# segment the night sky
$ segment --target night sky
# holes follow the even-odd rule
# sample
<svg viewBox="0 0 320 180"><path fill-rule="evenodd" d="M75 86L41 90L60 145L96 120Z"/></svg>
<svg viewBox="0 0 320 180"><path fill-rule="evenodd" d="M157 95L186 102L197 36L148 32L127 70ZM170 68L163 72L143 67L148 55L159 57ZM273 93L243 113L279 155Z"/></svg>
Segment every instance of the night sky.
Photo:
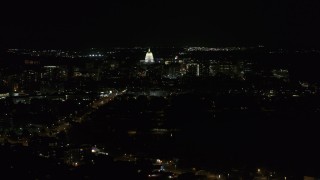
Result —
<svg viewBox="0 0 320 180"><path fill-rule="evenodd" d="M250 0L244 1L234 0L206 1L198 0L189 2L185 1L167 0L119 0L109 1L99 2L92 1L80 2L70 2L44 1L36 3L26 2L18 2L2 3L0 9L0 46L5 47L94 47L123 46L210 46L261 45L274 46L319 47L320 37L320 2L316 0L287 1L273 0Z"/></svg>

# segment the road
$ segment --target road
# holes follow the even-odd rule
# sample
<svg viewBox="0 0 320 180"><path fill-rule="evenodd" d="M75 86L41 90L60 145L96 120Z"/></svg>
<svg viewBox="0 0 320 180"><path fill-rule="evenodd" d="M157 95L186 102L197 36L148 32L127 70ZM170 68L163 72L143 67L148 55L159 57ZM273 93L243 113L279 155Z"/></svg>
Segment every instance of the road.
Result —
<svg viewBox="0 0 320 180"><path fill-rule="evenodd" d="M74 116L72 121L79 123L81 123L89 118L87 118L87 117L101 107L113 101L116 97L124 94L125 92L126 94L127 89L120 91L115 90L107 96L105 97L103 97L94 101L88 106L87 111L80 116ZM67 131L68 128L70 128L70 124L69 122L65 122L65 118L61 120L60 123L49 131L48 136L54 136L60 133L60 132Z"/></svg>

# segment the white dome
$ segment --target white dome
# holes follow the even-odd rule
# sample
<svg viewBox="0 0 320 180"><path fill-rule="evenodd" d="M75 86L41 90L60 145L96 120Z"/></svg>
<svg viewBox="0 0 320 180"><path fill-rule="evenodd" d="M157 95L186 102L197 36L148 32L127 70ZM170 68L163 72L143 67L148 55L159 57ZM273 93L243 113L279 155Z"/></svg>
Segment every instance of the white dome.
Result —
<svg viewBox="0 0 320 180"><path fill-rule="evenodd" d="M152 53L150 49L149 49L147 53L146 52L145 61L147 63L153 63L154 61L153 53Z"/></svg>

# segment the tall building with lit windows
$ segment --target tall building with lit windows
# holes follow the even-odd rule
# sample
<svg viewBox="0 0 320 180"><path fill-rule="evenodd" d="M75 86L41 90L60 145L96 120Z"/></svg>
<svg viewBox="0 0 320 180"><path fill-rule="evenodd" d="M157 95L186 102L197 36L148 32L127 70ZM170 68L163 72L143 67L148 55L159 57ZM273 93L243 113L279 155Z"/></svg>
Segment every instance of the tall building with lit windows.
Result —
<svg viewBox="0 0 320 180"><path fill-rule="evenodd" d="M186 67L187 71L187 75L191 76L196 77L200 76L200 65L197 63L189 63L189 65L188 63Z"/></svg>

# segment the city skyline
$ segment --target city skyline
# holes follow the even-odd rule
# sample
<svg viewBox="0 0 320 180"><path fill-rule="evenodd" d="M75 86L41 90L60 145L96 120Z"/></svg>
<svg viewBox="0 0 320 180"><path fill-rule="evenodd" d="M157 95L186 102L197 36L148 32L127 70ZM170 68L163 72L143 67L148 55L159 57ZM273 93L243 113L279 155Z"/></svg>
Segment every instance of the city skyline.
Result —
<svg viewBox="0 0 320 180"><path fill-rule="evenodd" d="M320 73L318 63L320 56L320 2L316 0L299 1L260 0L187 1L177 0L114 0L102 2L29 2L3 1L0 10L0 156L1 178L20 179L113 179L240 180L315 180L320 178L320 148L316 145L319 141L320 97Z"/></svg>
<svg viewBox="0 0 320 180"><path fill-rule="evenodd" d="M0 54L0 144L2 158L1 165L11 171L4 171L14 177L21 175L35 179L42 179L50 176L57 180L61 177L88 177L95 179L102 177L119 177L119 179L146 179L157 177L181 179L185 176L191 176L193 180L201 178L230 180L237 179L265 179L272 176L278 179L298 179L319 177L319 147L305 148L305 144L312 144L318 141L317 122L320 116L319 92L320 88L318 67L313 64L320 56L320 51L315 49L296 50L274 49L259 46L250 47L208 48L209 47L157 48L148 49L143 47L72 50L36 49L8 49ZM30 164L28 158L40 160Z"/></svg>

